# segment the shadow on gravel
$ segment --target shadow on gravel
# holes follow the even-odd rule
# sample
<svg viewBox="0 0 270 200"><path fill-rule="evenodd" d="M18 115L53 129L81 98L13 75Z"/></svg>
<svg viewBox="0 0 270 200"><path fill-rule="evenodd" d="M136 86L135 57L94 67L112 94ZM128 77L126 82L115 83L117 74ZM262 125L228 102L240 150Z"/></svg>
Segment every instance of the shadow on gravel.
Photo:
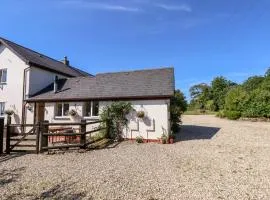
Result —
<svg viewBox="0 0 270 200"><path fill-rule="evenodd" d="M210 139L221 129L217 127L209 127L190 125L183 125L181 126L181 130L176 136L176 142L182 141L195 140L206 139Z"/></svg>
<svg viewBox="0 0 270 200"><path fill-rule="evenodd" d="M30 191L23 192L23 191L18 192L8 195L6 199L21 199L44 200L57 199L69 200L81 200L86 198L87 194L88 193L84 192L76 191L75 183L66 183L65 181L61 183L49 188L44 190L42 193L38 194L33 193ZM92 200L94 199L90 196L88 196L87 199Z"/></svg>
<svg viewBox="0 0 270 200"><path fill-rule="evenodd" d="M40 195L38 198L34 198L37 199L58 199L75 200L79 200L84 198L85 196L86 198L86 193L82 192L74 192L74 188L73 190L74 184L71 184L63 183L61 184L57 184L57 185L42 193ZM91 197L87 199L91 199L89 200L93 199Z"/></svg>
<svg viewBox="0 0 270 200"><path fill-rule="evenodd" d="M22 174L25 170L25 168L23 167L19 168L17 168L12 170L6 169L0 171L0 187L10 183L13 182L17 181L21 176Z"/></svg>
<svg viewBox="0 0 270 200"><path fill-rule="evenodd" d="M26 155L25 153L15 153L13 154L8 154L10 155L6 154L0 155L0 163L10 160L14 158L20 157Z"/></svg>
<svg viewBox="0 0 270 200"><path fill-rule="evenodd" d="M114 142L114 141L110 139L104 139L106 138L99 140L98 140L88 145L87 149L90 150L96 149L94 150L101 149L110 149L115 148L122 142Z"/></svg>

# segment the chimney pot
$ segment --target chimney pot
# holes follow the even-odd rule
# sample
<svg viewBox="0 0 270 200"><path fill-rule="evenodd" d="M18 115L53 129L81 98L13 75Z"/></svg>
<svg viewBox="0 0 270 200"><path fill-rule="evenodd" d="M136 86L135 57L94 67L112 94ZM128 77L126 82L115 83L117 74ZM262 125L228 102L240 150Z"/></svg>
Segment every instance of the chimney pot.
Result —
<svg viewBox="0 0 270 200"><path fill-rule="evenodd" d="M65 56L63 61L62 61L65 65L69 66L69 61L67 56Z"/></svg>

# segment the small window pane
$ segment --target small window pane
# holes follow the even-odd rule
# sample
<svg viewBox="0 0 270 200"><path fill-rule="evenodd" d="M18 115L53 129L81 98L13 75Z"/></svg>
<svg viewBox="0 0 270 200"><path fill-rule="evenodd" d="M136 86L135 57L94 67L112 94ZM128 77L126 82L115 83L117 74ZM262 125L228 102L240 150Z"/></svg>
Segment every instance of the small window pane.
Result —
<svg viewBox="0 0 270 200"><path fill-rule="evenodd" d="M91 116L91 102L86 102L85 105L84 116L89 117Z"/></svg>
<svg viewBox="0 0 270 200"><path fill-rule="evenodd" d="M7 70L5 68L2 73L2 82L5 83L6 83L7 77Z"/></svg>
<svg viewBox="0 0 270 200"><path fill-rule="evenodd" d="M1 102L0 105L0 116L3 116L4 115L5 107L5 103Z"/></svg>
<svg viewBox="0 0 270 200"><path fill-rule="evenodd" d="M0 72L0 82L2 83L6 83L7 77L7 69L1 69Z"/></svg>
<svg viewBox="0 0 270 200"><path fill-rule="evenodd" d="M56 116L62 116L62 104L60 103L58 103L56 107Z"/></svg>
<svg viewBox="0 0 270 200"><path fill-rule="evenodd" d="M68 115L69 111L69 104L64 104L64 111L63 109L64 113L63 112L64 116L68 116L69 114Z"/></svg>
<svg viewBox="0 0 270 200"><path fill-rule="evenodd" d="M92 110L92 116L98 116L99 114L99 103L97 101L93 101L92 107L93 105Z"/></svg>

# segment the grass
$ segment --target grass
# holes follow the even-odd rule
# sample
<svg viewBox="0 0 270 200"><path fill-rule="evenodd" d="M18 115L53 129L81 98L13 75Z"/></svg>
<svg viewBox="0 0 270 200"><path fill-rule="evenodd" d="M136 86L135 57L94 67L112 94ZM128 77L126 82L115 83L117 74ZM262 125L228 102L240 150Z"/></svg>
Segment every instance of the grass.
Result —
<svg viewBox="0 0 270 200"><path fill-rule="evenodd" d="M190 110L185 112L182 114L187 115L216 115L217 113L218 112L210 111L206 110L203 114L200 110Z"/></svg>

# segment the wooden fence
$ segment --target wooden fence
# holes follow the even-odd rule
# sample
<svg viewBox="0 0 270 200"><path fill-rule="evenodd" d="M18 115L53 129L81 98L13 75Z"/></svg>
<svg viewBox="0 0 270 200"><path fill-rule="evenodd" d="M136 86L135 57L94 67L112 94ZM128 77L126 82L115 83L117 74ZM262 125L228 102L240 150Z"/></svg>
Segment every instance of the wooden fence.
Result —
<svg viewBox="0 0 270 200"><path fill-rule="evenodd" d="M87 135L91 135L93 133L98 132L104 129L107 129L107 125L106 127L97 126L99 127L94 129L87 132L87 126L90 125L99 124L103 121L98 121L88 122L85 120L81 120L81 122L69 123L50 123L47 121L40 122L36 124L11 124L11 119L12 118L8 117L6 127L6 153L9 154L12 152L15 147L35 147L35 152L38 153L46 151L50 149L60 149L73 148L78 147L83 149L87 147L90 142L86 140ZM50 145L49 141L54 141L52 140L57 137L63 137L69 141L73 137L79 138L78 143L72 144L66 144ZM66 127L66 126L73 127L80 127L75 131L70 132L60 131L52 132L50 130L57 126ZM4 153L3 152L3 147L4 125L4 119L0 119L0 154ZM27 135L35 135L35 145L21 145L22 141L27 140ZM19 127L21 128L21 133L19 134L20 138L13 139L14 132L12 128ZM13 144L11 144L11 141L17 141ZM25 129L31 129L26 132Z"/></svg>

